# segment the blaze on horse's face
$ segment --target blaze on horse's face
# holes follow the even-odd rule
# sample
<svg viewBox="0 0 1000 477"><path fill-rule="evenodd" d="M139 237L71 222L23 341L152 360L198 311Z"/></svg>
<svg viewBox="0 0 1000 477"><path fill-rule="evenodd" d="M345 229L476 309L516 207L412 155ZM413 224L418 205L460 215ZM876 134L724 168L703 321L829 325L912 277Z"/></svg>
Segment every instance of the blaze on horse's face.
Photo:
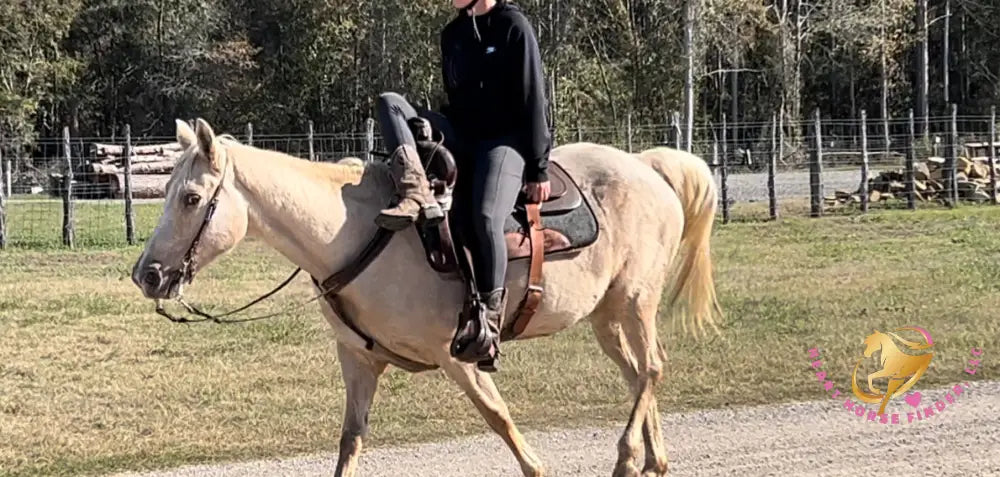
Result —
<svg viewBox="0 0 1000 477"><path fill-rule="evenodd" d="M193 278L196 272L220 255L232 249L246 235L248 220L248 205L234 185L234 173L224 145L220 144L210 126L199 118L194 131L183 121L177 120L177 140L183 152L166 187L166 195L163 213L143 252L133 267L132 279L148 299L176 298L180 293L182 286ZM207 218L211 200L217 191L217 202L211 218ZM185 259L190 253L190 263L185 270ZM198 246L191 249L197 236Z"/></svg>

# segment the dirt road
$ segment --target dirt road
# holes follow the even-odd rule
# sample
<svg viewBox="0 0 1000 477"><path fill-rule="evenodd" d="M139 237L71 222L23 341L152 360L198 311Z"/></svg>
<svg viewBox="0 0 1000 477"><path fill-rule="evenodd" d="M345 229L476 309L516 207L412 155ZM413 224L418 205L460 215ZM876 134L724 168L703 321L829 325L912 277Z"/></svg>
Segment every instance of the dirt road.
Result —
<svg viewBox="0 0 1000 477"><path fill-rule="evenodd" d="M914 409L901 400L890 405L900 416L900 424L870 422L845 408L843 398L792 404L665 415L663 421L673 476L730 476L795 475L830 476L881 475L1000 475L1000 382L974 383L952 403L946 403L946 389L923 390L921 408L941 400L946 408L935 415L908 423L906 413ZM520 476L517 464L499 439L492 434L464 440L407 447L369 450L364 454L360 476ZM527 433L527 437L554 476L610 476L620 428ZM146 477L272 476L331 476L337 455L320 456L214 466L190 467L154 474L119 474Z"/></svg>

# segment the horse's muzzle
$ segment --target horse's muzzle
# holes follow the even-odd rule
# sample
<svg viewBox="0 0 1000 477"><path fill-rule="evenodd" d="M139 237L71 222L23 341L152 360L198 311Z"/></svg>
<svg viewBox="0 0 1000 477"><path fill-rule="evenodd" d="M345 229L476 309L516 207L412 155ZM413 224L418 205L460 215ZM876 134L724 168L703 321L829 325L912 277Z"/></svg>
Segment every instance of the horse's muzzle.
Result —
<svg viewBox="0 0 1000 477"><path fill-rule="evenodd" d="M145 297L152 299L167 299L177 297L180 281L180 273L176 271L172 272L164 270L161 264L157 262L153 262L142 268L137 267L133 270L132 279L133 283L141 289Z"/></svg>

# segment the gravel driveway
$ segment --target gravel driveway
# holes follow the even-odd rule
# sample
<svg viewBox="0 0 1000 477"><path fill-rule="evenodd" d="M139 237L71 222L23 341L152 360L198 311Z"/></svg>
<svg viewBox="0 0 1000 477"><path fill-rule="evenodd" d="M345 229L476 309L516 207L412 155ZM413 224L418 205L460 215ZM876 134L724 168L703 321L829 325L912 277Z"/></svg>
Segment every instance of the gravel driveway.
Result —
<svg viewBox="0 0 1000 477"><path fill-rule="evenodd" d="M768 201L767 173L742 173L727 176L729 200L740 202ZM804 171L778 172L775 177L775 184L776 194L779 200L783 198L809 198L810 192L809 171ZM823 171L822 178L825 196L831 196L835 190L845 190L854 191L859 188L861 179L860 170ZM721 185L720 175L716 173L716 183ZM873 169L869 174L873 177L877 172Z"/></svg>
<svg viewBox="0 0 1000 477"><path fill-rule="evenodd" d="M957 401L930 419L897 425L869 422L843 408L843 399L665 415L663 420L672 476L748 476L773 475L846 476L867 475L1000 475L1000 382L974 383ZM368 450L363 456L359 476L411 476L466 477L471 475L520 476L515 460L498 437L487 435L467 439L405 447ZM527 433L527 438L546 465L550 476L608 476L612 471L620 428L571 430ZM313 476L332 475L336 454L281 460L272 460L216 466L199 466L152 474L120 474L120 477ZM923 390L924 396L935 399L943 397L945 390Z"/></svg>

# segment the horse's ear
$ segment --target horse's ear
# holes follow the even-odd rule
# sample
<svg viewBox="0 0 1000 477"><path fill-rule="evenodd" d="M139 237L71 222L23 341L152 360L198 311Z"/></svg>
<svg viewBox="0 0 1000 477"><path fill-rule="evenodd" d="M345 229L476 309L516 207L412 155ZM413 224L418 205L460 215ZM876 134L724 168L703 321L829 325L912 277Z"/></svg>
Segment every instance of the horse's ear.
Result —
<svg viewBox="0 0 1000 477"><path fill-rule="evenodd" d="M187 149L191 146L195 144L197 140L195 132L185 120L175 119L176 127L176 137L177 141L183 150Z"/></svg>
<svg viewBox="0 0 1000 477"><path fill-rule="evenodd" d="M203 118L198 118L196 121L195 132L200 150L210 159L214 159L214 144L215 134L210 125Z"/></svg>

